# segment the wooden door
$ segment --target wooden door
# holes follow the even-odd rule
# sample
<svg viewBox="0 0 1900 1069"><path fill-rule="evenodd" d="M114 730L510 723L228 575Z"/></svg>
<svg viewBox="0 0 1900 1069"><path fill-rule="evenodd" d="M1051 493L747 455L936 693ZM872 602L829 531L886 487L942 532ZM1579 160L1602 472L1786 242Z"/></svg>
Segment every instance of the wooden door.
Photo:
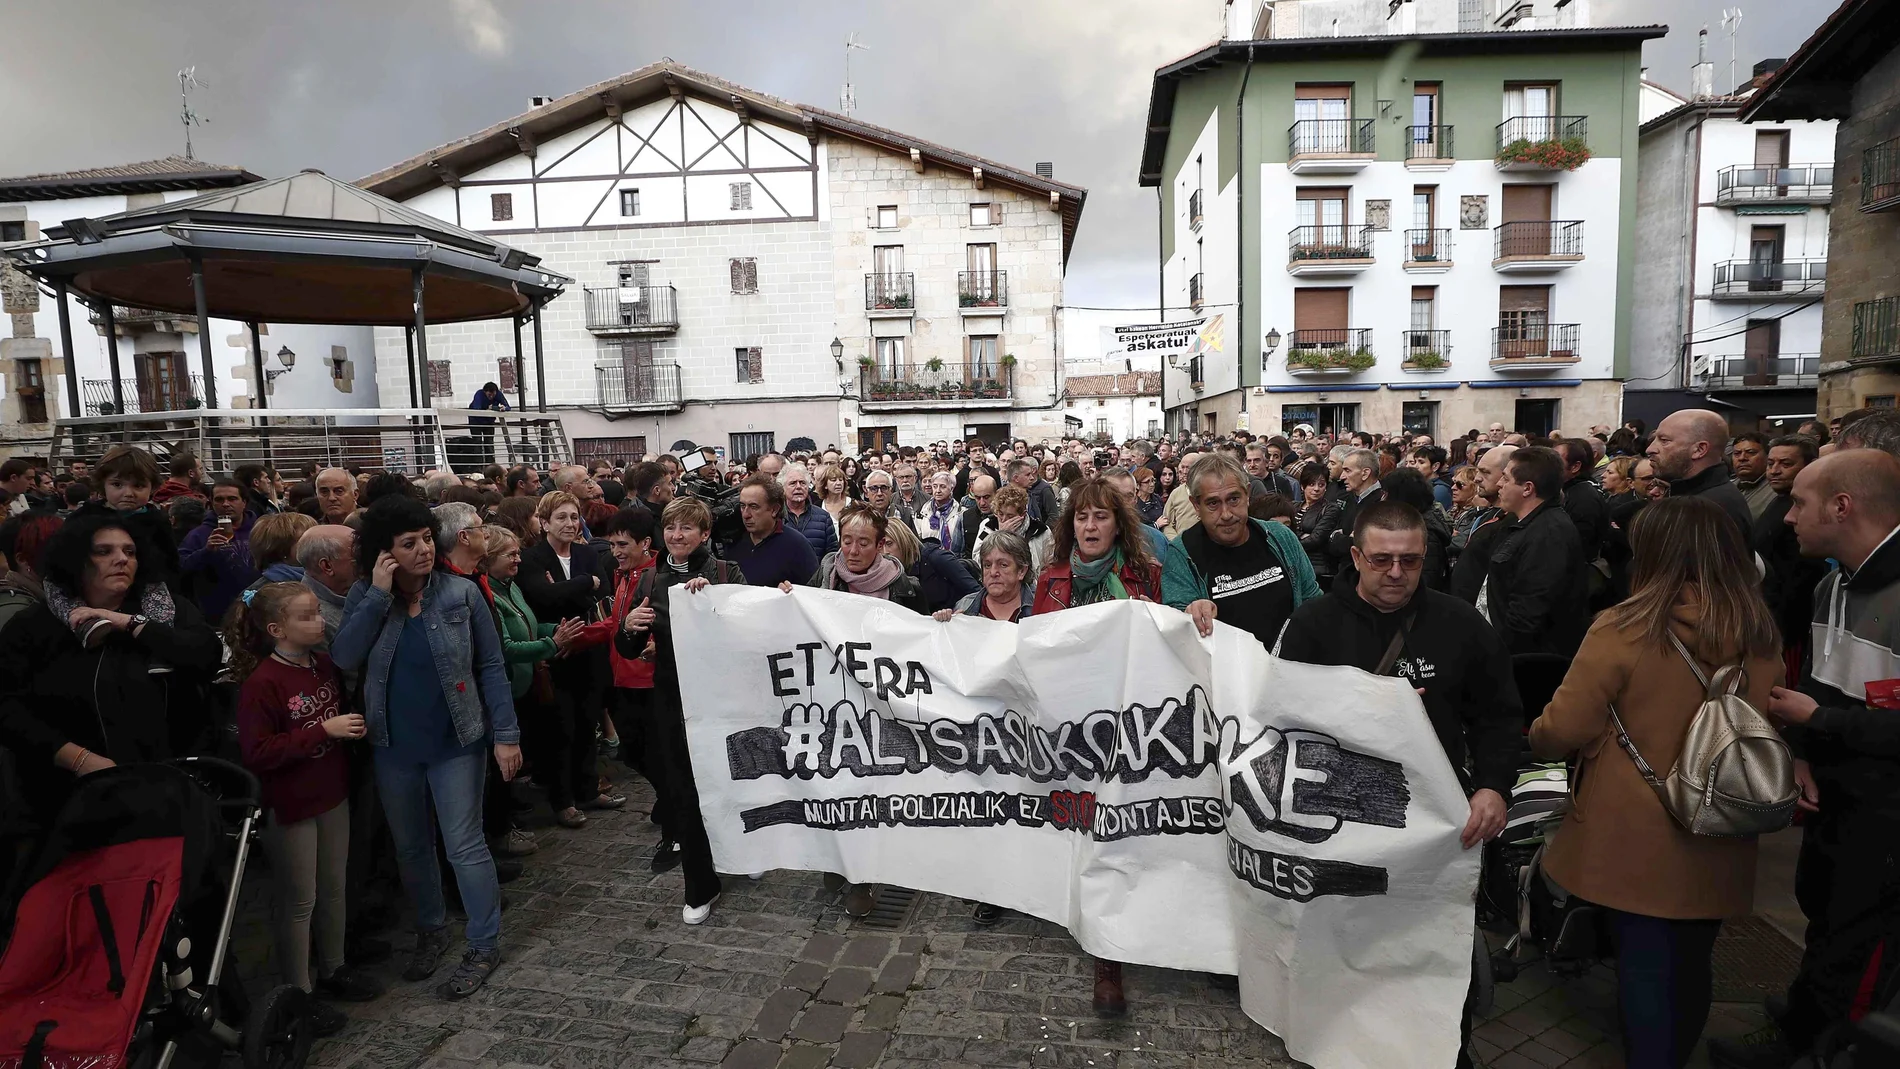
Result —
<svg viewBox="0 0 1900 1069"><path fill-rule="evenodd" d="M1546 357L1549 351L1549 308L1550 286L1504 286L1500 287L1498 355L1504 358L1517 359Z"/></svg>
<svg viewBox="0 0 1900 1069"><path fill-rule="evenodd" d="M1744 386L1772 386L1777 384L1776 367L1779 350L1779 320L1750 320L1745 332L1743 380Z"/></svg>
<svg viewBox="0 0 1900 1069"><path fill-rule="evenodd" d="M1554 186L1544 184L1508 184L1503 187L1501 202L1501 222L1503 226L1499 251L1501 256L1546 256L1551 252L1551 225Z"/></svg>
<svg viewBox="0 0 1900 1069"><path fill-rule="evenodd" d="M1750 235L1749 276L1749 290L1755 292L1777 292L1782 288L1781 273L1785 228L1781 226L1753 226Z"/></svg>
<svg viewBox="0 0 1900 1069"><path fill-rule="evenodd" d="M1783 182L1785 177L1777 172L1789 166L1789 130L1765 130L1756 132L1754 148L1754 165L1761 173L1760 185L1777 185L1777 195L1786 196L1787 189Z"/></svg>
<svg viewBox="0 0 1900 1069"><path fill-rule="evenodd" d="M625 400L629 403L637 403L661 400L653 360L653 347L650 341L635 340L621 343L622 374Z"/></svg>

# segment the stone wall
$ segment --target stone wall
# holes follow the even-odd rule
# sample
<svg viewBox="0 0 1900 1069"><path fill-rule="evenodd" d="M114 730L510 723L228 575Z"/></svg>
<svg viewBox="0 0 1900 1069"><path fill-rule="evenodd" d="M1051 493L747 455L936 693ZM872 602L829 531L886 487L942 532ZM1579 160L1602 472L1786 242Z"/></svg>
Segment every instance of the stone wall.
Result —
<svg viewBox="0 0 1900 1069"><path fill-rule="evenodd" d="M1900 385L1899 358L1889 359L1884 366L1849 369L1855 304L1900 294L1900 265L1896 264L1894 250L1900 247L1900 210L1861 212L1863 151L1900 134L1900 51L1891 52L1864 76L1853 90L1852 117L1839 123L1836 140L1834 197L1830 222L1828 276L1823 316L1822 353L1823 381L1817 397L1821 419L1831 418L1863 404L1868 396L1893 396Z"/></svg>

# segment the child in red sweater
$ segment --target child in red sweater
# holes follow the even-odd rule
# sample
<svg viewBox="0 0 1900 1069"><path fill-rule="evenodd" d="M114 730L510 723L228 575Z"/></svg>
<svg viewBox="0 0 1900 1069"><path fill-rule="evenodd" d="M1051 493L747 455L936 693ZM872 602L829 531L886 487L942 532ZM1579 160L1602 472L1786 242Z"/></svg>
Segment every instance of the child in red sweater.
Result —
<svg viewBox="0 0 1900 1069"><path fill-rule="evenodd" d="M235 611L227 640L234 653L233 669L241 679L237 718L243 764L259 777L268 820L263 839L272 866L278 960L284 981L328 999L363 1002L381 996L382 986L344 964L346 866L349 822L349 763L339 742L365 736L364 716L345 712L342 678L328 656L315 650L325 639L318 597L301 583L277 581L246 592ZM314 1000L309 1003L312 1029L318 1035L335 1034L348 1020L341 1012ZM317 937L317 968L313 983L310 954L313 913Z"/></svg>

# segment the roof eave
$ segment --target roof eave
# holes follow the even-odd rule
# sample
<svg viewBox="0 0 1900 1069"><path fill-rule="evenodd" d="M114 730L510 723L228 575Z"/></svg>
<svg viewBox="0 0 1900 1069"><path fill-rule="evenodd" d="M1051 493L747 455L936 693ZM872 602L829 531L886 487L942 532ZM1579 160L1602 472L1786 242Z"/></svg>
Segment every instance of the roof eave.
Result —
<svg viewBox="0 0 1900 1069"><path fill-rule="evenodd" d="M1825 81L1827 75L1841 76L1837 52L1865 38L1866 32L1883 30L1890 43L1895 34L1891 11L1883 0L1845 0L1761 86L1739 117L1744 122L1802 119L1815 120L1848 119L1851 109L1851 82ZM1861 16L1872 16L1872 26Z"/></svg>
<svg viewBox="0 0 1900 1069"><path fill-rule="evenodd" d="M220 169L200 172L145 176L118 176L105 178L0 181L0 203L79 199L83 197L229 188L263 181L262 177L246 170L234 171Z"/></svg>

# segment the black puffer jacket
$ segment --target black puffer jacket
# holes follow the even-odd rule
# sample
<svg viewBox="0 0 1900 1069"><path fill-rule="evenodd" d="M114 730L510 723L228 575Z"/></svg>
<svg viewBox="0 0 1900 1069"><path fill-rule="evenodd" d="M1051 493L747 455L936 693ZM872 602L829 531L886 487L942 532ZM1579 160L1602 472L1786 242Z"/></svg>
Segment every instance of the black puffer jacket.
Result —
<svg viewBox="0 0 1900 1069"><path fill-rule="evenodd" d="M72 742L121 764L153 762L212 750L214 721L207 711L207 689L221 662L221 645L192 602L174 598L176 615L171 624L148 622L136 637L117 630L94 649L86 649L68 624L43 609L26 609L0 633L0 745L14 752L23 791L43 817L58 811L75 780L52 763L56 750Z"/></svg>
<svg viewBox="0 0 1900 1069"><path fill-rule="evenodd" d="M1486 574L1488 614L1510 653L1550 653L1574 656L1590 623L1586 566L1577 529L1559 504L1547 501L1522 520L1510 520L1493 544Z"/></svg>

